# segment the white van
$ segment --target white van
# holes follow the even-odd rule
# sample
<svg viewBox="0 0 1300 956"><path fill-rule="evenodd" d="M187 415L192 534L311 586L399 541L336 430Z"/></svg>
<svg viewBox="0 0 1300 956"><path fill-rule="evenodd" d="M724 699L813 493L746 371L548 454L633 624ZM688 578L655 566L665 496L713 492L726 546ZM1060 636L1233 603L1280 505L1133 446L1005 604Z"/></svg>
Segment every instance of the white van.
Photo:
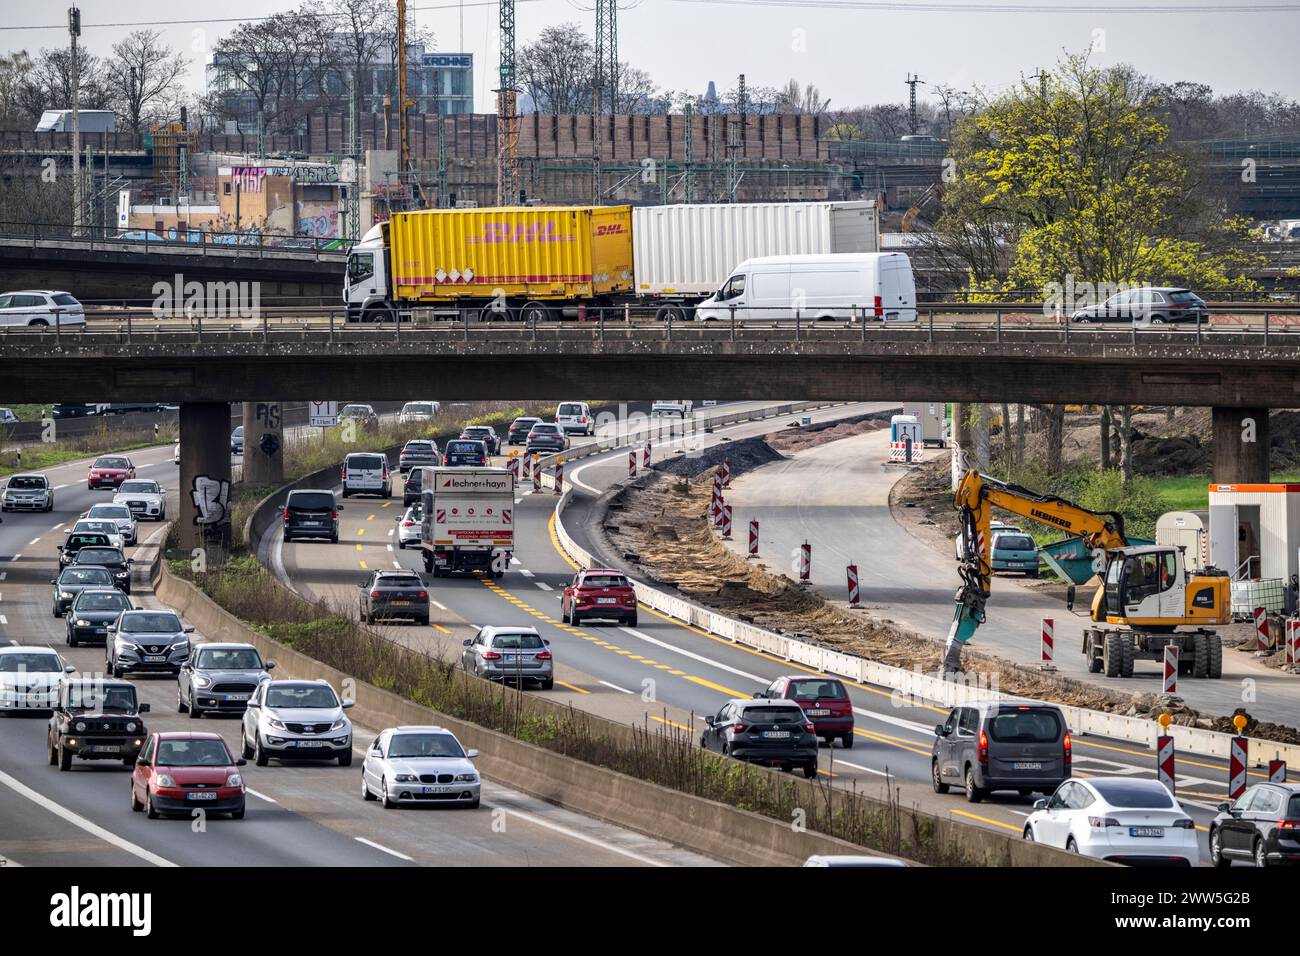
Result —
<svg viewBox="0 0 1300 956"><path fill-rule="evenodd" d="M595 427L595 421L587 402L568 401L560 403L557 408L554 420L555 424L559 425L565 433L577 433L587 435L594 435Z"/></svg>
<svg viewBox="0 0 1300 956"><path fill-rule="evenodd" d="M697 320L727 320L734 307L737 320L789 320L797 309L803 318L814 320L832 319L849 320L865 315L870 321L909 322L917 319L915 285L909 257L902 253L877 253L783 256L748 259L735 268L719 291L696 307Z"/></svg>
<svg viewBox="0 0 1300 956"><path fill-rule="evenodd" d="M387 457L382 453L349 453L344 460L341 474L342 496L346 498L354 494L378 495L384 498L390 497L389 471Z"/></svg>
<svg viewBox="0 0 1300 956"><path fill-rule="evenodd" d="M652 404L651 415L677 415L684 419L687 415L692 413L693 407L693 400L654 400Z"/></svg>

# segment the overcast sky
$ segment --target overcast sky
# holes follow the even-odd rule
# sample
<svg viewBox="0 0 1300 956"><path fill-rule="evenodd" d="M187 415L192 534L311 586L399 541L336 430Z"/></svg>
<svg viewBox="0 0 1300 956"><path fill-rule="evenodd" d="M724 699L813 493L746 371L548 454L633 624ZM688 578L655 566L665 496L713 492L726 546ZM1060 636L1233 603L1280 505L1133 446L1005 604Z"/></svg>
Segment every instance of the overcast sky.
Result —
<svg viewBox="0 0 1300 956"><path fill-rule="evenodd" d="M918 73L924 84L995 91L1071 52L1097 47L1092 59L1100 65L1127 62L1163 81L1196 80L1225 92L1256 88L1300 99L1300 2L1283 12L1266 7L1286 0L1264 0L1257 4L1217 0L1217 5L1237 8L1219 12L1192 12L1195 4L1152 12L1060 12L1061 0L1041 0L1039 7L1052 12L926 12L910 9L827 9L793 0L783 7L745 1L721 3L685 0L632 0L619 14L621 58L650 72L662 88L701 92L712 79L723 94L743 71L750 85L779 86L792 77L816 84L834 107L904 100L906 74ZM263 15L297 5L283 0L228 0L220 5L194 0L83 0L83 43L100 54L133 28L95 24ZM455 0L407 0L415 22L435 33L439 51L476 54L475 87L479 111L491 111L491 88L497 51L497 7L474 5L458 10ZM0 0L0 25L19 29L0 30L0 48L32 50L67 43L65 4ZM595 19L587 0L520 0L517 9L518 44L525 45L547 24L577 20L590 35ZM202 89L204 52L235 25L231 22L163 26L168 42L192 56L191 87ZM1169 0L1108 0L1111 6L1170 6ZM28 29L53 23L58 29ZM904 1L880 6L912 6Z"/></svg>

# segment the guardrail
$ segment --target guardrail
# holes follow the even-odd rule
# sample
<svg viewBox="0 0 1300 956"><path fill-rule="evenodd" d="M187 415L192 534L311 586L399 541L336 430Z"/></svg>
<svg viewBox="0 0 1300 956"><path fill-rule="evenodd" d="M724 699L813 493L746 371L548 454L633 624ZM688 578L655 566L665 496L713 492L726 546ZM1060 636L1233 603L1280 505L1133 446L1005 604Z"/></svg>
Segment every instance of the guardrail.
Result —
<svg viewBox="0 0 1300 956"><path fill-rule="evenodd" d="M899 701L917 699L948 707L979 700L1022 698L880 663L859 656L835 651L766 630L692 603L685 598L632 579L638 601L673 618L717 636L823 672L890 689ZM1073 733L1131 741L1152 749L1160 729L1156 721L1059 704ZM1228 758L1233 735L1172 723L1169 732L1179 750L1205 756ZM1300 765L1300 746L1248 737L1250 759L1254 766L1266 765L1269 759L1280 759L1292 766ZM566 489L556 504L554 525L558 542L572 560L587 567L604 563L575 542L565 529L562 517L573 490ZM554 478L547 474L543 479L553 490Z"/></svg>
<svg viewBox="0 0 1300 956"><path fill-rule="evenodd" d="M266 251L296 255L311 253L316 260L325 257L342 261L353 241L334 237L292 236L252 232L168 228L165 235L144 229L126 229L93 224L79 225L0 221L0 245L19 245L40 248L58 247L62 244L94 250L125 249L133 252L174 251L207 255L212 250L234 254L263 256Z"/></svg>

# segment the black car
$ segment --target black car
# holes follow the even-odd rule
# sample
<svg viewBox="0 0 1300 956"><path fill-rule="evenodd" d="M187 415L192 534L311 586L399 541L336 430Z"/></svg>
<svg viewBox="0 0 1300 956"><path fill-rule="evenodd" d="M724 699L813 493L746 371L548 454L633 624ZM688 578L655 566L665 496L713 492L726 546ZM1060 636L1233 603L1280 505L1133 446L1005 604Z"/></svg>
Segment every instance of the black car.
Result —
<svg viewBox="0 0 1300 956"><path fill-rule="evenodd" d="M59 558L59 566L63 568L73 564L82 548L112 548L112 543L107 534L99 532L76 532L68 535L63 545L58 546Z"/></svg>
<svg viewBox="0 0 1300 956"><path fill-rule="evenodd" d="M466 466L471 467L486 467L488 463L488 448L485 442L478 440L456 439L447 442L444 457L444 465L448 467Z"/></svg>
<svg viewBox="0 0 1300 956"><path fill-rule="evenodd" d="M78 646L83 643L106 644L107 628L115 622L122 611L134 609L130 598L112 585L111 581L103 586L85 588L77 596L68 611L66 619L66 643L70 646Z"/></svg>
<svg viewBox="0 0 1300 956"><path fill-rule="evenodd" d="M121 549L112 547L86 546L78 551L72 566L97 566L107 568L113 577L113 584L127 594L131 594L131 566L134 561L125 557Z"/></svg>
<svg viewBox="0 0 1300 956"><path fill-rule="evenodd" d="M819 742L812 723L795 701L779 700L734 699L724 704L716 716L705 717L707 727L701 735L700 746L741 760L788 770L801 769L807 778L816 777Z"/></svg>
<svg viewBox="0 0 1300 956"><path fill-rule="evenodd" d="M115 583L108 568L93 566L86 567L69 567L64 569L57 578L50 581L53 586L52 611L54 617L61 618L83 590L89 588L113 588Z"/></svg>
<svg viewBox="0 0 1300 956"><path fill-rule="evenodd" d="M409 507L421 501L424 471L423 467L413 467L405 478L403 488L403 507Z"/></svg>
<svg viewBox="0 0 1300 956"><path fill-rule="evenodd" d="M357 586L361 590L359 611L361 620L366 623L373 623L381 619L406 618L415 623L427 626L429 622L429 598L426 586L418 574L410 571L376 571L371 574L367 581Z"/></svg>
<svg viewBox="0 0 1300 956"><path fill-rule="evenodd" d="M283 539L287 542L297 538L325 538L335 544L339 539L339 521L338 514L344 507L337 504L332 491L298 489L290 491L283 508Z"/></svg>
<svg viewBox="0 0 1300 956"><path fill-rule="evenodd" d="M1235 802L1218 804L1219 813L1211 823L1209 837L1211 860L1215 866L1226 867L1234 860L1251 861L1257 867L1300 862L1300 783L1259 783L1249 787Z"/></svg>
<svg viewBox="0 0 1300 956"><path fill-rule="evenodd" d="M72 758L120 760L126 766L133 766L147 734L141 715L149 711L148 703L138 703L135 686L128 681L95 678L67 680L61 687L57 705L49 722L47 734L48 763L64 771L71 770Z"/></svg>
<svg viewBox="0 0 1300 956"><path fill-rule="evenodd" d="M533 425L543 420L536 417L521 417L515 419L508 428L506 443L510 445L524 444Z"/></svg>
<svg viewBox="0 0 1300 956"><path fill-rule="evenodd" d="M1206 302L1189 289L1174 287L1143 287L1119 292L1100 303L1077 310L1071 316L1072 321L1079 323L1110 322L1164 324L1178 322L1208 322L1209 312Z"/></svg>
<svg viewBox="0 0 1300 956"><path fill-rule="evenodd" d="M466 426L459 437L466 440L476 440L483 441L487 447L489 454L498 454L500 450L500 439L492 426Z"/></svg>
<svg viewBox="0 0 1300 956"><path fill-rule="evenodd" d="M527 438L526 449L527 453L540 452L562 452L569 447L569 440L567 434L561 426L551 423L542 422L533 426Z"/></svg>

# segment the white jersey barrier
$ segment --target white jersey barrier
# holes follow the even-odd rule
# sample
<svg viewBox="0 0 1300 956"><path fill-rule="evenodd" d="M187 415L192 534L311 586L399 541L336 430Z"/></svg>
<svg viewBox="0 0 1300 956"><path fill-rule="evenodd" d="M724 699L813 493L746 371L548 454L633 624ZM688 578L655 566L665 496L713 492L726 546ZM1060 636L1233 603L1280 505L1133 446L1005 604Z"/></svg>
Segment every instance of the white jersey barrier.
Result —
<svg viewBox="0 0 1300 956"><path fill-rule="evenodd" d="M904 704L909 697L948 707L972 701L1016 697L975 686L943 680L930 674L906 670L789 638L695 605L681 597L633 580L638 602L715 635L815 669L863 683L890 688ZM1154 719L1133 717L1058 704L1073 734L1100 736L1129 741L1154 749L1162 728ZM1179 751L1227 759L1236 735L1174 724L1168 729ZM555 532L561 547L572 560L585 567L603 564L569 537L561 516L570 496L566 493L555 506ZM1267 760L1300 761L1300 746L1250 738L1250 757L1262 766Z"/></svg>

